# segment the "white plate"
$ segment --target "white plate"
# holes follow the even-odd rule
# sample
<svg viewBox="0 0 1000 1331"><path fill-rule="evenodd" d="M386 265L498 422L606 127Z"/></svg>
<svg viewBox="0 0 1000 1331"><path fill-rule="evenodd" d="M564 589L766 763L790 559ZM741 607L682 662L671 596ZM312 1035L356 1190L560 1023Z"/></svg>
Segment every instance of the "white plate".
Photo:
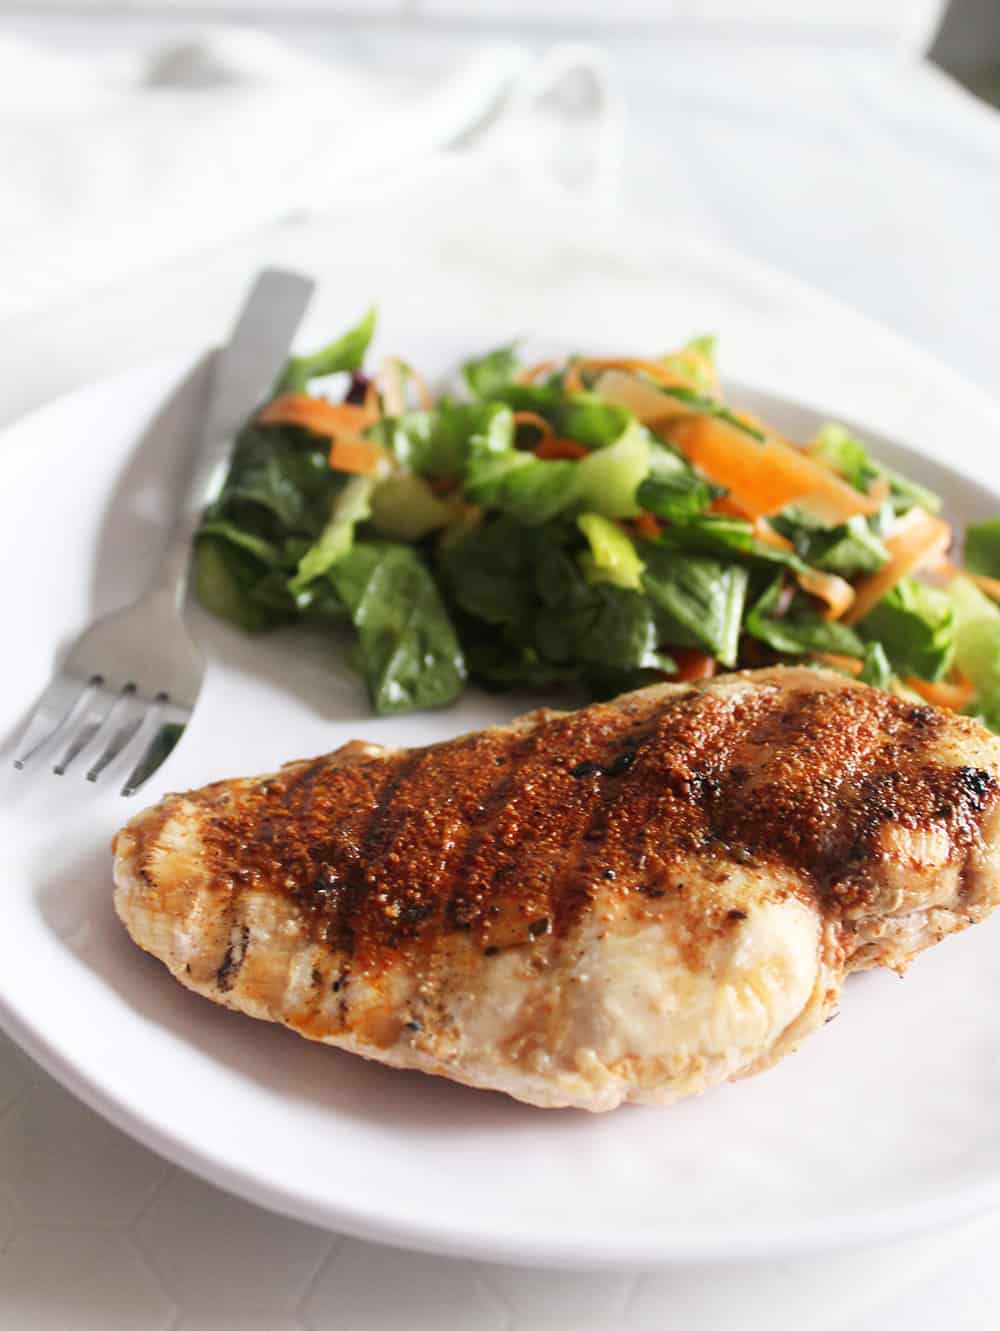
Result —
<svg viewBox="0 0 1000 1331"><path fill-rule="evenodd" d="M544 1112L414 1073L392 1071L219 1009L187 992L129 942L111 910L109 839L135 807L75 776L12 772L5 749L0 774L0 820L7 873L0 945L0 1015L11 1034L66 1085L112 1121L166 1156L259 1203L338 1230L427 1250L528 1263L621 1266L779 1254L896 1235L1000 1202L1000 921L970 931L922 957L904 983L886 972L850 980L841 1017L775 1070L672 1108L627 1108L599 1118L572 1111ZM50 670L53 654L91 617L132 597L152 570L185 453L194 392L183 365L127 374L61 400L21 422L0 439L3 639L0 735L10 736ZM211 659L204 694L183 742L140 799L226 776L267 770L287 759L329 750L352 736L408 744L503 720L523 704L470 694L450 712L374 720L337 644L287 635L253 641L193 610L191 620ZM951 515L967 521L1000 511L1000 500L974 481L880 441L881 456L942 492ZM734 398L800 438L816 425L814 412L738 389ZM421 364L446 364L442 343L422 354Z"/></svg>

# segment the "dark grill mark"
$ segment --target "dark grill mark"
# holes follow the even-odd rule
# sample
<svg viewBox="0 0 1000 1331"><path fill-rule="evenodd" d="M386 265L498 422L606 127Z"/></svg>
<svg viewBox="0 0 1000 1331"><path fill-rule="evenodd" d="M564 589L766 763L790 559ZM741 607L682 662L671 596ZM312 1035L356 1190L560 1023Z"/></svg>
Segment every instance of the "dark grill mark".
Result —
<svg viewBox="0 0 1000 1331"><path fill-rule="evenodd" d="M969 806L977 812L982 810L986 804L997 793L997 782L989 773L982 770L964 766L957 769L956 775L959 787Z"/></svg>
<svg viewBox="0 0 1000 1331"><path fill-rule="evenodd" d="M569 769L569 774L576 779L592 775L600 775L614 777L627 771L635 761L635 751L622 753L607 763L602 763L586 760L577 764Z"/></svg>
<svg viewBox="0 0 1000 1331"><path fill-rule="evenodd" d="M238 941L230 940L222 961L216 973L216 986L222 992L228 992L233 986L245 959L249 938L249 929L242 925Z"/></svg>

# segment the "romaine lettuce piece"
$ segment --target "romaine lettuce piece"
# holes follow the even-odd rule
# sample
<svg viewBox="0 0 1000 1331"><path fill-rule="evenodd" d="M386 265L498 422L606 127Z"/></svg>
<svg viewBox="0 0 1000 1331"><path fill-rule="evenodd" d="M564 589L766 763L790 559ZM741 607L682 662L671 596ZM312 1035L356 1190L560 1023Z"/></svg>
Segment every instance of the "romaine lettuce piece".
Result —
<svg viewBox="0 0 1000 1331"><path fill-rule="evenodd" d="M259 632L281 621L285 617L272 611L253 598L253 589L262 577L262 565L244 550L218 536L198 535L194 555L193 584L197 598L207 610L249 632Z"/></svg>
<svg viewBox="0 0 1000 1331"><path fill-rule="evenodd" d="M859 632L866 640L880 642L895 672L903 676L912 675L932 681L943 679L952 665L955 647L955 616L953 606L945 592L911 578L904 578L881 600L859 625Z"/></svg>
<svg viewBox="0 0 1000 1331"><path fill-rule="evenodd" d="M552 552L560 553L565 536L552 526L538 531L523 528L510 517L501 516L493 518L462 538L442 544L438 554L438 565L448 596L464 614L493 626L513 626L525 623L530 617L533 594L533 563L536 558L545 558Z"/></svg>
<svg viewBox="0 0 1000 1331"><path fill-rule="evenodd" d="M969 578L958 576L948 584L947 593L955 614L955 659L959 668L976 687L975 713L991 728L1000 733L1000 607L977 588Z"/></svg>
<svg viewBox="0 0 1000 1331"><path fill-rule="evenodd" d="M572 558L561 552L536 571L536 586L541 603L534 616L534 643L543 658L558 665L578 665L586 671L612 672L651 668L666 668L657 649L657 633L652 607L647 598L635 591L608 585L589 586Z"/></svg>
<svg viewBox="0 0 1000 1331"><path fill-rule="evenodd" d="M225 519L268 539L278 540L291 532L315 538L326 522L332 499L344 481L329 467L327 447L318 446L315 438L293 427L249 425L239 434L228 478L208 517Z"/></svg>
<svg viewBox="0 0 1000 1331"><path fill-rule="evenodd" d="M841 424L831 421L818 431L811 449L814 456L837 472L850 484L862 492L867 492L875 480L882 478L888 482L892 507L897 515L918 505L935 514L940 508L940 499L930 491L871 458L867 446Z"/></svg>
<svg viewBox="0 0 1000 1331"><path fill-rule="evenodd" d="M699 395L710 396L717 392L717 377L715 361L716 338L710 334L689 340L679 351L660 357L660 363L683 380L686 386Z"/></svg>
<svg viewBox="0 0 1000 1331"><path fill-rule="evenodd" d="M499 510L516 517L526 526L538 526L544 524L570 506L576 497L576 464L569 461L547 461L539 459L529 453L513 449L507 454L487 455L469 462L465 487L466 496L474 503Z"/></svg>
<svg viewBox="0 0 1000 1331"><path fill-rule="evenodd" d="M282 563L282 553L276 544L256 535L250 530L225 519L206 516L198 531L199 537L211 536L220 538L246 551L267 568L278 568Z"/></svg>
<svg viewBox="0 0 1000 1331"><path fill-rule="evenodd" d="M479 358L466 361L462 367L462 376L473 395L479 398L491 398L511 383L520 368L520 360L517 354L516 345L512 343L494 350Z"/></svg>
<svg viewBox="0 0 1000 1331"><path fill-rule="evenodd" d="M634 543L623 529L614 522L597 513L583 513L577 519L577 525L588 540L589 549L580 553L578 559L586 581L592 585L604 583L624 588L637 589L641 586L641 575L644 566L636 551Z"/></svg>
<svg viewBox="0 0 1000 1331"><path fill-rule="evenodd" d="M467 668L456 633L433 580L419 553L412 546L383 542L358 542L327 574L341 600L346 604L358 634L357 663L364 674L373 706L381 716L418 708L448 705L463 691Z"/></svg>
<svg viewBox="0 0 1000 1331"><path fill-rule="evenodd" d="M822 570L850 578L862 573L876 572L888 561L890 554L865 517L858 515L841 524L829 527L818 522L803 510L795 508L773 520L776 530L789 539L804 562Z"/></svg>
<svg viewBox="0 0 1000 1331"><path fill-rule="evenodd" d="M473 503L496 509L515 517L526 526L541 526L574 503L576 495L577 464L569 461L547 461L514 447L514 424L512 412L505 404L491 403L484 406L468 439L464 489L466 496Z"/></svg>
<svg viewBox="0 0 1000 1331"><path fill-rule="evenodd" d="M673 549L717 555L729 559L736 557L786 567L794 571L803 571L808 567L796 553L760 541L754 536L752 524L743 519L725 514L702 513L676 523L662 533L660 543Z"/></svg>
<svg viewBox="0 0 1000 1331"><path fill-rule="evenodd" d="M630 427L638 425L629 411L592 393L579 393L563 396L549 414L556 431L561 435L572 439L592 449L604 448L622 439Z"/></svg>
<svg viewBox="0 0 1000 1331"><path fill-rule="evenodd" d="M964 564L971 573L1000 579L1000 518L994 518L969 526L966 530L964 548Z"/></svg>
<svg viewBox="0 0 1000 1331"><path fill-rule="evenodd" d="M881 644L876 642L866 645L863 668L859 677L862 682L872 686L884 689L890 689L894 681L894 674L885 652Z"/></svg>
<svg viewBox="0 0 1000 1331"><path fill-rule="evenodd" d="M650 470L651 442L648 432L634 420L618 440L594 451L573 465L576 473L575 496L584 508L610 518L636 517L640 510L636 492Z"/></svg>
<svg viewBox="0 0 1000 1331"><path fill-rule="evenodd" d="M784 578L779 574L747 613L745 624L746 631L780 653L797 655L815 652L826 652L864 658L866 645L848 625L825 619L816 612L809 598L797 593L782 616L776 613L784 586Z"/></svg>
<svg viewBox="0 0 1000 1331"><path fill-rule="evenodd" d="M640 485L637 496L638 502L642 508L671 523L682 523L705 512L716 497L723 493L722 489L697 475L693 470L681 466L676 469L653 471Z"/></svg>
<svg viewBox="0 0 1000 1331"><path fill-rule="evenodd" d="M310 356L290 358L276 386L275 392L304 391L312 379L340 372L359 370L362 364L375 329L376 310L373 305L359 323L333 342Z"/></svg>
<svg viewBox="0 0 1000 1331"><path fill-rule="evenodd" d="M466 461L468 440L489 409L484 403L460 404L442 398L431 410L407 412L400 416L379 422L368 430L368 437L391 453L402 468L421 476L431 476L456 480L462 476Z"/></svg>
<svg viewBox="0 0 1000 1331"><path fill-rule="evenodd" d="M454 509L437 497L425 478L409 473L402 473L387 477L376 485L371 497L371 517L374 528L383 537L396 540L415 541L448 524L454 516Z"/></svg>
<svg viewBox="0 0 1000 1331"><path fill-rule="evenodd" d="M748 576L746 568L705 557L680 553L656 543L644 541L638 547L645 566L642 578L643 589L655 606L661 641L682 646L699 646L726 666L736 665L740 630L746 599Z"/></svg>
<svg viewBox="0 0 1000 1331"><path fill-rule="evenodd" d="M316 579L326 573L352 549L356 525L371 516L370 500L376 481L371 476L354 476L344 486L335 500L327 524L317 540L301 557L295 575L289 580L288 587L293 596L300 594Z"/></svg>

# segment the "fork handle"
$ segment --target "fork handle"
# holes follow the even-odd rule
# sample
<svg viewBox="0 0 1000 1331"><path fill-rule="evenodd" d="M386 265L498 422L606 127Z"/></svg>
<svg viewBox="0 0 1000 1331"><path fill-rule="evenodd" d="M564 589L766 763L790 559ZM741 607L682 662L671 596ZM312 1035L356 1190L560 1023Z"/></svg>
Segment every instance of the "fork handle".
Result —
<svg viewBox="0 0 1000 1331"><path fill-rule="evenodd" d="M287 270L265 269L257 276L226 345L214 353L209 373L208 396L185 494L168 537L164 556L156 579L155 590L169 593L180 608L185 600L190 572L193 540L205 508L218 496L227 472L236 435L256 407L267 397L284 365L295 334L314 291L316 283L304 276Z"/></svg>

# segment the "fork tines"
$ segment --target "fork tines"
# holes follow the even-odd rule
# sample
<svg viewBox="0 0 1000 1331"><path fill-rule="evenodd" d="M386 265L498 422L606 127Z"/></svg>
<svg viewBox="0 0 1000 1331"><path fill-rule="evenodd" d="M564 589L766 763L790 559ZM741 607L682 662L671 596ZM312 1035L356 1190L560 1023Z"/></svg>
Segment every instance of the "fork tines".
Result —
<svg viewBox="0 0 1000 1331"><path fill-rule="evenodd" d="M63 776L72 766L84 771L87 780L95 783L108 768L135 759L120 793L129 797L160 766L180 738L190 715L190 708L177 705L162 691L151 697L143 695L132 680L117 685L96 674L86 678L60 674L55 676L37 703L23 736L13 765L22 770L30 761L55 758L51 771Z"/></svg>

